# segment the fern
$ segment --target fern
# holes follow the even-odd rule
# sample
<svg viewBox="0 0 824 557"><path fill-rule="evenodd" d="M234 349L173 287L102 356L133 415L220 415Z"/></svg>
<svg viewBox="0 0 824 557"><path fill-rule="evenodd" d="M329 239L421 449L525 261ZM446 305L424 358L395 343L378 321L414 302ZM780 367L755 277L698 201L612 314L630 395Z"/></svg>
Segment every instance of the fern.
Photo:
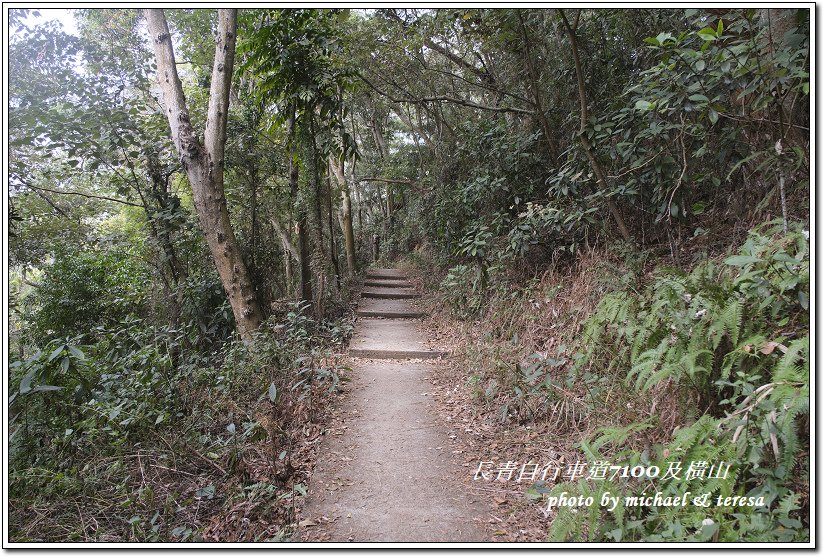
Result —
<svg viewBox="0 0 824 557"><path fill-rule="evenodd" d="M778 382L803 383L809 386L809 336L791 342L786 352L777 365L773 374L773 381ZM806 364L802 367L798 366L798 360L802 360Z"/></svg>
<svg viewBox="0 0 824 557"><path fill-rule="evenodd" d="M660 364L669 346L667 339L663 339L654 349L647 350L638 357L636 362L630 371L627 378L630 380L634 377L636 378L635 384L638 389L642 383L644 383L653 375Z"/></svg>
<svg viewBox="0 0 824 557"><path fill-rule="evenodd" d="M713 341L713 350L717 349L723 337L724 332L728 334L732 345L738 344L743 316L743 309L741 301L737 296L725 301L723 306L716 308L718 312L718 317L713 322L709 329L710 334Z"/></svg>
<svg viewBox="0 0 824 557"><path fill-rule="evenodd" d="M619 517L602 513L598 528L587 529L589 539L701 540L701 522L709 512L720 526L719 539L733 541L746 534L748 540L792 540L809 534L790 514L793 488L804 483L798 476L809 467L806 421L809 410L809 317L806 305L809 295L809 247L805 237L797 231L785 235L779 226L753 231L738 253L721 262L703 262L687 274L677 270L658 269L652 282L641 292L612 293L605 298L584 326L582 362L589 362L589 373L627 369L623 382L630 389L646 391L667 380L683 395L681 400L699 401L692 410L700 418L677 429L666 449L645 463L666 466L669 460L735 463L726 477L705 478L700 489L720 496L765 494L769 506L761 509L623 509ZM588 457L603 459L602 451L637 462L638 455L628 448L635 446L642 430L652 427L650 419L601 428L580 445ZM581 516L561 510L553 527L554 539L582 538ZM684 480L652 481L656 489L673 493L693 487ZM643 486L631 478L611 492L632 494ZM579 493L592 492L593 487L579 486Z"/></svg>
<svg viewBox="0 0 824 557"><path fill-rule="evenodd" d="M574 541L580 540L582 523L579 516L571 511L568 507L559 506L555 517L552 522L548 535L549 541L561 542ZM550 492L548 497L559 497L563 492L572 493L580 493L585 492L588 488L585 482L574 483L568 482L556 485Z"/></svg>
<svg viewBox="0 0 824 557"><path fill-rule="evenodd" d="M653 427L649 420L641 423L633 423L627 426L621 427L608 427L600 428L597 432L598 437L593 441L589 447L592 454L600 456L599 450L603 447L610 445L617 447L621 446L631 435Z"/></svg>

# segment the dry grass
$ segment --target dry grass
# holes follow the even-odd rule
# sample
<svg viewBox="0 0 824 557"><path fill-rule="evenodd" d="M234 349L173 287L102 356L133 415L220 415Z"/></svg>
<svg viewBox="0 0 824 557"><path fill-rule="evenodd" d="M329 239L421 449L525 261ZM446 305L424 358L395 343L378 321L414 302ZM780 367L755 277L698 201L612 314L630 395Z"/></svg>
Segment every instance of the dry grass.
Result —
<svg viewBox="0 0 824 557"><path fill-rule="evenodd" d="M552 268L526 286L517 290L500 289L485 304L483 314L469 321L455 319L446 303L436 296L423 299L431 315L430 334L453 354L444 377L435 390L446 424L467 424L454 430L462 447L466 467L476 466L482 460L552 463L565 467L577 461L587 461L577 443L595 434L600 427L625 425L650 420L658 424L629 439L627 444L641 450L667 440L675 428L685 422L681 410L685 404L672 383L664 381L643 394L623 384L622 378L613 376L597 399L581 376L570 385L566 380L572 364L571 351L581 337L584 322L592 314L603 296L628 276L647 274L642 261L637 269L629 270L619 257L592 250L579 255L572 266ZM530 500L525 496L530 483L473 483L472 488L492 500L491 539L502 541L544 541L552 518L544 513L544 500ZM546 369L554 382L552 388L535 388L531 394L520 370L528 367L532 357L566 359L564 364ZM434 288L440 277L428 270L416 279L421 287ZM518 396L514 389L519 388L526 394Z"/></svg>

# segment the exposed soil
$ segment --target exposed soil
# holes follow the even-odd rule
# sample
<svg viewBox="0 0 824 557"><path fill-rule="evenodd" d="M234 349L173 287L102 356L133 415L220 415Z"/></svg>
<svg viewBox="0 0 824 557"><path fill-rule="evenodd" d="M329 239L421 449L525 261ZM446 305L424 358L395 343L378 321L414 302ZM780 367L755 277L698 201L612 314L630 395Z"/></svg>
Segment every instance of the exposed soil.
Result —
<svg viewBox="0 0 824 557"><path fill-rule="evenodd" d="M330 541L455 542L486 541L483 526L485 519L483 498L470 489L471 475L453 452L456 446L437 419L431 381L442 365L436 361L353 360L353 380L337 422L323 444L300 524L301 541Z"/></svg>
<svg viewBox="0 0 824 557"><path fill-rule="evenodd" d="M474 465L468 461L459 439L440 413L432 392L444 382L440 378L446 362L439 360L402 359L403 354L395 354L395 359L376 360L351 358L351 381L340 401L332 424L322 445L296 538L301 541L362 542L481 542L490 540L490 497L473 482ZM371 341L380 340L376 332L386 325L386 348L417 348L423 332L419 321L364 319L357 325L354 340L358 338L358 328L368 329Z"/></svg>

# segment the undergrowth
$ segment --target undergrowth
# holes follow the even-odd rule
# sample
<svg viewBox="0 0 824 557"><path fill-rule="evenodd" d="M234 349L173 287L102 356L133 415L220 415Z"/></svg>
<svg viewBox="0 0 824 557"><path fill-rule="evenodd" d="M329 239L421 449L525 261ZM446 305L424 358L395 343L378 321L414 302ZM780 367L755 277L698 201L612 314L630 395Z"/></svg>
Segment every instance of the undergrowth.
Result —
<svg viewBox="0 0 824 557"><path fill-rule="evenodd" d="M690 269L651 265L649 254L627 250L620 256L582 253L574 266L554 270L517 289L495 274L482 290L467 269L451 269L442 283L444 305L464 322L466 367L477 370L467 386L492 419L502 424L548 423L553 431L570 433L579 440L574 449L584 462L660 469L658 477L589 479L554 485L537 482L528 493L535 499L564 493L594 497L594 506L583 509L560 508L551 523L548 536L554 541L796 541L809 539L809 235L798 226L785 233L780 222L770 222L753 229L744 243L730 255L707 259ZM620 505L611 512L598 504L603 492L623 498L645 494L675 497L687 491L710 495L711 507ZM761 505L717 504L717 497L742 496ZM705 476L685 477L690 463L706 463ZM709 478L711 466L731 466L725 477ZM681 477L662 479L663 472L682 463Z"/></svg>
<svg viewBox="0 0 824 557"><path fill-rule="evenodd" d="M318 322L306 316L305 309L294 304L282 315L267 321L249 345L237 340L210 354L181 350L184 340L178 332L166 328L148 329L137 319L124 321L108 330L98 330L94 344L83 344L80 338L54 340L45 349L11 365L9 468L9 534L12 541L256 541L288 539L292 532L295 506L305 494L314 441L320 436L325 397L337 389L342 371L334 353L352 328L345 323Z"/></svg>

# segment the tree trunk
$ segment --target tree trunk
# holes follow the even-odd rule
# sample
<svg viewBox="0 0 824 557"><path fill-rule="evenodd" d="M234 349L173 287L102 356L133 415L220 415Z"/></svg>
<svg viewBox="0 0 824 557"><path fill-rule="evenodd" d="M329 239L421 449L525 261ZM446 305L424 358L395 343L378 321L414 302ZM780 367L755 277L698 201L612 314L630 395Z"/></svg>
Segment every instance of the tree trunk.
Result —
<svg viewBox="0 0 824 557"><path fill-rule="evenodd" d="M305 203L298 203L299 191L299 173L298 166L295 161L296 157L294 142L295 110L293 106L287 122L287 133L289 138L288 171L291 196L294 204L298 202L297 213L297 229L300 271L300 291L302 300L312 303L313 298L309 252L307 233L307 215Z"/></svg>
<svg viewBox="0 0 824 557"><path fill-rule="evenodd" d="M284 258L286 286L286 298L292 298L292 294L294 290L293 286L294 280L293 281L292 258L288 253L284 253Z"/></svg>
<svg viewBox="0 0 824 557"><path fill-rule="evenodd" d="M163 91L164 103L173 141L192 188L194 205L221 281L229 299L240 335L247 343L264 318L231 225L224 192L224 156L229 97L236 42L237 9L220 9L214 60L204 142L200 143L191 124L182 85L177 72L171 36L163 9L147 9L146 14L157 63L158 80Z"/></svg>
<svg viewBox="0 0 824 557"><path fill-rule="evenodd" d="M371 129L373 136L380 158L383 159L388 155L388 149L379 126L373 113L371 120Z"/></svg>
<svg viewBox="0 0 824 557"><path fill-rule="evenodd" d="M351 173L353 178L352 186L351 190L354 194L358 210L357 212L359 229L362 235L363 231L363 206L364 206L359 183L355 177L356 175L356 158L353 156ZM350 201L351 203L351 196Z"/></svg>
<svg viewBox="0 0 824 557"><path fill-rule="evenodd" d="M312 188L313 192L312 201L312 217L310 225L312 237L313 270L316 277L316 285L313 312L316 318L321 318L324 312L327 278L327 263L324 245L323 231L324 227L322 201L323 194L318 161L318 150L316 140L316 131L314 121L314 114L309 120L311 142L309 146L311 150L312 170Z"/></svg>
<svg viewBox="0 0 824 557"><path fill-rule="evenodd" d="M143 194L138 184L136 189L141 199L148 221L150 234L157 242L163 253L163 261L170 277L168 290L170 327L174 330L178 327L183 306L184 296L184 289L182 285L188 278L188 271L178 258L171 235L173 228L167 219L157 219L157 213L163 211L172 211L173 207L169 196L168 185L168 176L164 177L160 171L158 158L154 154L145 158L151 183L151 190L150 194L157 206L152 206Z"/></svg>
<svg viewBox="0 0 824 557"><path fill-rule="evenodd" d="M249 240L251 244L251 248L249 256L249 272L254 284L259 284L258 281L260 280L255 259L257 250L257 237L258 233L257 216L257 207L258 203L257 196L257 171L254 167L250 172L249 179L251 192L250 207L250 236Z"/></svg>
<svg viewBox="0 0 824 557"><path fill-rule="evenodd" d="M430 149L436 149L433 141L426 132L413 122L408 114L405 113L403 107L397 104L393 104L392 109L402 122L406 125L410 132L420 137L427 145Z"/></svg>
<svg viewBox="0 0 824 557"><path fill-rule="evenodd" d="M387 219L391 232L394 216L395 211L394 196L394 190L391 183L387 183L386 188L386 197L387 215Z"/></svg>
<svg viewBox="0 0 824 557"><path fill-rule="evenodd" d="M352 221L352 215L351 198L348 185L345 179L344 164L343 160L336 160L334 157L330 159L330 166L341 188L342 211L342 219L347 263L350 277L356 273L355 243Z"/></svg>
<svg viewBox="0 0 824 557"><path fill-rule="evenodd" d="M271 216L270 221L276 233L281 240L285 253L285 254L293 259L297 262L299 261L299 255L286 230L280 223L276 216Z"/></svg>
<svg viewBox="0 0 824 557"><path fill-rule="evenodd" d="M588 120L588 110L582 65L577 47L577 41L575 31L570 25L562 9L558 10L569 39L576 72L581 117L580 122L579 136L584 151L589 161L601 189L606 190L607 186L606 173L592 151L592 146L586 134L586 128ZM630 243L634 243L630 233L615 202L608 196L607 201L608 207L624 240Z"/></svg>
<svg viewBox="0 0 824 557"><path fill-rule="evenodd" d="M334 217L332 197L332 191L331 176L327 167L326 169L326 199L329 235L330 255L335 273L336 285L340 289L341 274L338 259L338 255L334 229Z"/></svg>
<svg viewBox="0 0 824 557"><path fill-rule="evenodd" d="M277 217L272 216L270 220L272 225L282 244L284 253L284 260L287 286L286 291L287 298L293 292L293 281L292 260L299 263L300 259L299 254L291 240L286 228L281 225Z"/></svg>

